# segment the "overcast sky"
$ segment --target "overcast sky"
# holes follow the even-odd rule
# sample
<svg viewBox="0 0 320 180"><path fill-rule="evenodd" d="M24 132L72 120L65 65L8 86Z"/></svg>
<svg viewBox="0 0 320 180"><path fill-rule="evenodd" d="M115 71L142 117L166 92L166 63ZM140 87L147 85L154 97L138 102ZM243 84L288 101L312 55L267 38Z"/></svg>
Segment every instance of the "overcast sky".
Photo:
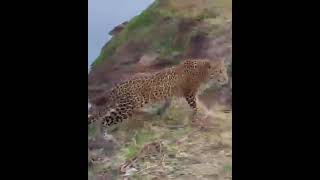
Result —
<svg viewBox="0 0 320 180"><path fill-rule="evenodd" d="M88 67L99 54L103 45L110 39L108 32L112 30L115 26L120 24L125 21L129 20L136 15L138 15L143 10L147 8L154 0L88 0L88 45Z"/></svg>

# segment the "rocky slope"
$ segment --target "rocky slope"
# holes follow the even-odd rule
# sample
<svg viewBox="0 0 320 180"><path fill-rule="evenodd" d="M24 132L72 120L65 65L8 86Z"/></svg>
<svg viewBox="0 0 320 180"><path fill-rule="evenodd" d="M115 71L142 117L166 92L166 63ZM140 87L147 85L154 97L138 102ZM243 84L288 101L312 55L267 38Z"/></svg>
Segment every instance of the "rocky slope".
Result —
<svg viewBox="0 0 320 180"><path fill-rule="evenodd" d="M190 113L188 106L184 100L174 100L166 111L160 114L155 113L151 110L145 110L145 114L138 115L129 122L121 127L118 131L112 133L113 141L105 142L97 139L97 132L94 127L90 127L89 144L89 155L95 159L89 167L89 177L93 179L99 178L116 179L224 179L231 179L231 133L232 125L231 120L232 102L232 0L156 0L153 4L139 15L127 22L121 24L113 29L110 33L114 36L103 48L100 55L92 65L92 69L88 77L89 101L96 103L97 97L115 83L133 75L154 71L177 64L185 58L210 58L214 60L224 59L228 64L230 80L229 84L221 88L209 84L199 98L200 109L207 117L212 126L206 131L201 131L189 126L178 127L185 124L190 119L186 116ZM148 144L161 141L163 149L161 158L148 158L138 162L141 169L134 167L128 168L125 176L117 171L120 165L138 154L139 150ZM131 170L138 170L132 173Z"/></svg>
<svg viewBox="0 0 320 180"><path fill-rule="evenodd" d="M225 59L231 63L232 35L231 8L231 0L156 0L152 5L138 16L134 17L130 22L126 22L120 25L109 33L114 35L110 41L104 46L99 57L92 63L92 69L88 76L89 94L89 100L91 100L105 90L109 88L115 83L135 73L148 72L167 67L178 63L185 58L195 58L200 57L216 59Z"/></svg>
<svg viewBox="0 0 320 180"><path fill-rule="evenodd" d="M194 127L186 125L190 120L190 112L188 106L182 99L175 100L164 114L160 115L151 114L147 115L137 115L132 120L127 122L116 131L112 133L112 137L109 142L99 141L95 140L95 132L90 130L89 145L89 158L90 162L88 170L89 175L89 179L95 180L102 179L108 179L164 180L170 179L193 180L226 180L232 178L232 132L231 113L226 113L220 110L226 107L221 106L217 106L204 110L208 116L211 125L205 130L200 130ZM150 152L154 150L150 147L149 152L142 154L146 157L142 158L135 158L141 156L141 150L153 143L159 143L160 147L158 151ZM145 156L148 153L153 153L153 156ZM133 159L134 163L129 161Z"/></svg>

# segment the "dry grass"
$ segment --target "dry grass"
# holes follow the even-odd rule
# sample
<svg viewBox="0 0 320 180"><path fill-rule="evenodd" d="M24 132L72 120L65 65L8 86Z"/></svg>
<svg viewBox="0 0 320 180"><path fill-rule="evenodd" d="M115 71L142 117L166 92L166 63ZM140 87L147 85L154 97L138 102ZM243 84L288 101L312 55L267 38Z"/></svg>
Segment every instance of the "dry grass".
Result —
<svg viewBox="0 0 320 180"><path fill-rule="evenodd" d="M207 117L209 127L204 131L189 125L191 111L184 99L175 100L164 114L160 116L152 113L152 108L145 110L150 114L138 114L112 134L117 143L102 144L101 147L89 151L89 155L93 157L93 164L88 170L89 178L94 179L98 178L113 179L154 179L179 179L183 180L204 179L231 179L232 169L232 117L231 112L225 112L226 107L218 103L214 96L208 94L205 102L198 101L198 105L204 117ZM230 42L222 39L220 43L219 38L229 39L228 35L222 36L217 33L231 18L232 0L156 0L155 4L150 9L133 19L130 25L113 40L99 61L107 58L111 54L120 52L121 48L130 41L143 42L149 44L148 52L157 52L162 59L174 59L172 53L183 53L190 45L191 38L201 32L213 35L210 40L214 40L204 54L210 55L219 54L217 50L222 47L221 42ZM162 142L161 152L154 156L148 156L141 158L141 150L149 144L155 142ZM183 33L179 31L181 20L198 21L202 23L190 25L190 29ZM119 173L119 167L133 159L132 166L127 168L124 173ZM93 139L96 134L95 129L90 129L89 139ZM163 23L163 19L170 19L169 23ZM156 18L151 17L155 14L160 15ZM128 54L121 54L130 58ZM211 89L208 91L215 91L218 89ZM179 39L184 40L179 43ZM111 146L115 148L106 147Z"/></svg>
<svg viewBox="0 0 320 180"><path fill-rule="evenodd" d="M231 173L232 163L231 159L232 155L231 131L232 127L231 120L231 114L222 112L223 107L216 105L208 109L199 102L200 108L203 113L208 116L212 127L205 131L200 130L195 127L187 126L184 128L174 127L173 125L180 124L185 124L189 121L188 116L190 109L184 100L175 100L170 107L161 120L155 117L153 119L140 117L143 123L139 126L129 132L124 126L112 135L121 143L120 149L116 150L114 155L110 156L106 156L100 151L96 151L94 154L102 159L96 163L93 168L88 171L96 176L112 176L116 179L124 179L129 176L132 179L150 179L154 178L167 179L186 179L190 178L215 179L231 178ZM132 166L126 169L127 175L123 176L126 172L120 174L118 170L123 164L136 157L140 156L141 149L147 145L154 142L162 142L161 152L156 156L147 156L143 159L139 159L135 160ZM172 124L169 128L168 124Z"/></svg>

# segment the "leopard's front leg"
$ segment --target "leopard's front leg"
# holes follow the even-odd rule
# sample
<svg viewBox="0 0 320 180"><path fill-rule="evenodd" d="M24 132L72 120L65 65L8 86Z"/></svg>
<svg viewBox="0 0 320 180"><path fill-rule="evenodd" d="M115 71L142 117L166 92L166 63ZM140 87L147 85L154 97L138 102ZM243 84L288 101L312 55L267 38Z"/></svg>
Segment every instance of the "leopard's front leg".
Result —
<svg viewBox="0 0 320 180"><path fill-rule="evenodd" d="M209 125L205 122L206 118L204 116L199 113L199 110L197 106L196 97L195 93L189 93L185 95L185 98L189 105L192 109L193 112L192 113L191 124L200 127L202 129L204 129Z"/></svg>

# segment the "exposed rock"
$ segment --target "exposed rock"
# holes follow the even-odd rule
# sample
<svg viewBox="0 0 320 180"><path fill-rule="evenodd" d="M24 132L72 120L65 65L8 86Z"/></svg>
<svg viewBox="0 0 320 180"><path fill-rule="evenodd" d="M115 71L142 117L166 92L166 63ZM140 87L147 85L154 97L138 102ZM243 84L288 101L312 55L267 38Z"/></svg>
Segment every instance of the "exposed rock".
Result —
<svg viewBox="0 0 320 180"><path fill-rule="evenodd" d="M164 153L168 155L159 160L148 158L139 162L143 171L136 172L137 176L132 175L126 178L162 179L231 179L232 135L232 37L231 4L231 0L155 0L154 4L149 7L146 11L132 20L116 27L109 33L114 36L103 48L98 62L89 73L88 81L89 87L89 101L94 102L91 111L96 107L95 105L104 103L103 94L116 83L133 77L146 76L153 72L174 65L187 58L209 58L213 60L225 60L229 68L230 83L222 87L218 87L208 83L207 88L199 97L198 101L199 111L207 116L210 127L207 132L200 132L188 125L192 113L190 108L184 99L173 99L170 104L162 103L151 105L142 109L130 121L126 122L116 131L112 133L120 145L115 148L110 148L113 142L103 143L98 140L88 142L92 150L103 148L102 154L108 155L109 162L96 161L94 173L102 176L111 175L116 179L120 177L114 172L121 164L146 144L158 140L164 142Z"/></svg>
<svg viewBox="0 0 320 180"><path fill-rule="evenodd" d="M109 35L113 36L116 35L124 29L128 22L126 21L121 24L117 26L112 30L109 32Z"/></svg>
<svg viewBox="0 0 320 180"><path fill-rule="evenodd" d="M146 54L145 54L141 57L139 61L138 60L139 65L144 66L149 66L153 65L155 61L159 56L159 54L155 53L148 53Z"/></svg>

